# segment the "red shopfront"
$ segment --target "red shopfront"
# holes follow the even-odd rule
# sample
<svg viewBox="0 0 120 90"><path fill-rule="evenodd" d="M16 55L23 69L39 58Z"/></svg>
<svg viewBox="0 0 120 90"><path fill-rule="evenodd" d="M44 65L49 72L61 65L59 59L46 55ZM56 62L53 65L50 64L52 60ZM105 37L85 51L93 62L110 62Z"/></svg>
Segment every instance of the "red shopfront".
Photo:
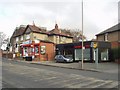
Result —
<svg viewBox="0 0 120 90"><path fill-rule="evenodd" d="M31 56L33 60L42 61L53 60L54 59L55 51L55 45L53 43L45 41L41 41L39 42L32 42L28 44L23 44L22 47L22 55L23 57L30 56Z"/></svg>

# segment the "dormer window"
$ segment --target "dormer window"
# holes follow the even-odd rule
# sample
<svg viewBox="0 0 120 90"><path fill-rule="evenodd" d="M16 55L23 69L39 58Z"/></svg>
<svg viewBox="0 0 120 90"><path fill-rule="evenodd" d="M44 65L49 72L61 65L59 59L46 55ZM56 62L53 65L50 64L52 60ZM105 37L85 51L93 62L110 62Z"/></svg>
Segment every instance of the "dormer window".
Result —
<svg viewBox="0 0 120 90"><path fill-rule="evenodd" d="M106 33L104 38L106 42L107 40L108 42L108 33Z"/></svg>

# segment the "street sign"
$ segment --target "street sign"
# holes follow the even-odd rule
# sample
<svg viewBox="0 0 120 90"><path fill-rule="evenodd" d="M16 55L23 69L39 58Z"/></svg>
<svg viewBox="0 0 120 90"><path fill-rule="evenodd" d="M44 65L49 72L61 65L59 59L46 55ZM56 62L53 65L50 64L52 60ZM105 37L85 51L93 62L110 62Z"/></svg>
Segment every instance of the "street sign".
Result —
<svg viewBox="0 0 120 90"><path fill-rule="evenodd" d="M93 47L93 48L97 48L98 44L94 42Z"/></svg>

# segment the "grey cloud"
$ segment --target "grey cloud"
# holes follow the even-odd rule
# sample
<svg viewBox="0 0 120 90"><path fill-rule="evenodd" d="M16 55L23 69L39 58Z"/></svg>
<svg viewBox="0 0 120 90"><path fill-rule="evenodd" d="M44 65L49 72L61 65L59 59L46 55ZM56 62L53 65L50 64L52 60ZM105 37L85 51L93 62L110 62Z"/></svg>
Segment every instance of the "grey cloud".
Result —
<svg viewBox="0 0 120 90"><path fill-rule="evenodd" d="M23 23L26 22L28 23L26 24L32 23L33 19L37 25L48 25L44 27L50 28L49 27L55 28L53 27L55 23L55 22L57 19L59 24L60 22L60 28L77 28L81 29L81 2L49 2L29 1L25 2L23 1L19 2L15 1L17 2L4 2L0 4L0 7L4 7L5 8L4 10L9 14L10 12L12 16L13 14L13 20L15 16L15 15L22 16L23 18ZM112 22L114 21L111 18L113 17L112 15L113 12L111 11L117 12L115 11L116 7L115 8L116 3L108 3L109 5L104 4L104 0L101 1L104 5L97 3L97 6L94 2L93 4L88 0L86 0L85 5L88 5L84 7L84 33L89 37L87 38L91 38L92 35L94 36L96 33L102 31L100 27L101 24L104 24L99 21L97 21L97 20L101 20L96 17L93 17L97 14L94 10L94 8L97 8L101 10L102 11L101 13L104 17L105 15L109 17L110 17L111 21ZM100 16L98 17L104 20L105 16L104 18ZM93 22L94 19L96 19L97 22ZM117 0L109 0L112 1L119 1ZM107 22L106 24L110 22L105 21L103 22ZM95 1L97 0L93 0L91 1ZM93 16L89 16L89 15L93 15ZM111 16L108 15L110 15L111 13ZM98 1L100 2L100 0ZM91 7L90 5L91 3ZM51 26L52 24L53 26ZM91 33L92 31L92 34Z"/></svg>

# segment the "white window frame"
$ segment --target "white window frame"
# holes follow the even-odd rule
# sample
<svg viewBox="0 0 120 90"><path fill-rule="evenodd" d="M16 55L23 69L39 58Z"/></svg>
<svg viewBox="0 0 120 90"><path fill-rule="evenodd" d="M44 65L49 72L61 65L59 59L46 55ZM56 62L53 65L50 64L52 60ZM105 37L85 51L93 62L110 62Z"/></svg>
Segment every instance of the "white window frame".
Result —
<svg viewBox="0 0 120 90"><path fill-rule="evenodd" d="M21 41L23 41L23 36L21 36Z"/></svg>
<svg viewBox="0 0 120 90"><path fill-rule="evenodd" d="M16 37L16 42L20 41L19 40L19 37Z"/></svg>
<svg viewBox="0 0 120 90"><path fill-rule="evenodd" d="M105 41L108 41L108 33L106 33L105 36Z"/></svg>
<svg viewBox="0 0 120 90"><path fill-rule="evenodd" d="M30 39L30 35L28 34L26 34L26 40L29 39Z"/></svg>

